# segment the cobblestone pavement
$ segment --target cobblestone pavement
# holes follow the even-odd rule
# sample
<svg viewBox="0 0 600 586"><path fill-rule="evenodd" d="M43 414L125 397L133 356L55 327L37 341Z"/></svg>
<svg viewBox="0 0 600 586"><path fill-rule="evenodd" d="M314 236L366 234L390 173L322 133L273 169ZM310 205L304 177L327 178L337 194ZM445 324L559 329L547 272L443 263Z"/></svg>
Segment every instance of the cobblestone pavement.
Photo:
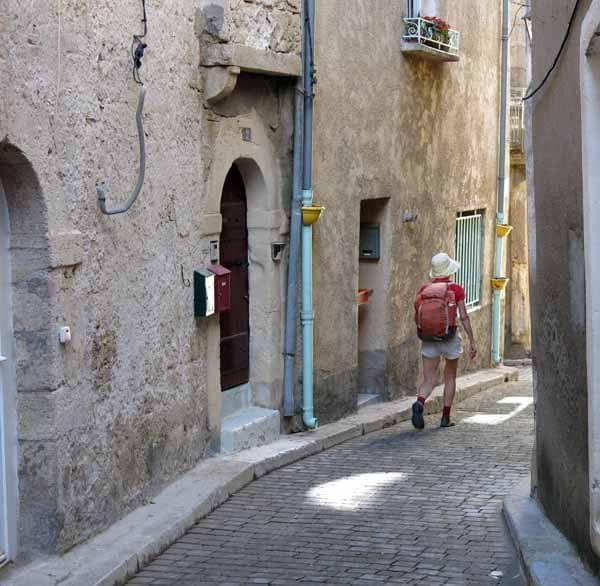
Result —
<svg viewBox="0 0 600 586"><path fill-rule="evenodd" d="M438 429L439 416L429 417L424 432L417 432L407 423L356 439L275 472L252 483L203 520L128 583L132 585L162 585L329 584L376 585L380 584L433 585L522 585L515 553L501 517L501 501L513 485L529 473L533 435L533 408L510 398L531 397L531 371L525 371L523 379L485 392L460 404L453 416L458 425L449 429ZM520 407L521 411L506 421L465 422L476 413L507 415Z"/></svg>

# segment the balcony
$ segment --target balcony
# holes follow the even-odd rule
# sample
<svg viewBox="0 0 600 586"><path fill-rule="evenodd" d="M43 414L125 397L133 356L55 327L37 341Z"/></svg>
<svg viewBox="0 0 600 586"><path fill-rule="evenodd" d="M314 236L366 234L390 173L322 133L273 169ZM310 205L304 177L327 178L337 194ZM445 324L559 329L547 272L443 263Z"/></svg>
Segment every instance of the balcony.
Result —
<svg viewBox="0 0 600 586"><path fill-rule="evenodd" d="M522 97L521 95L511 97L510 104L510 150L520 153L524 152L524 109Z"/></svg>
<svg viewBox="0 0 600 586"><path fill-rule="evenodd" d="M402 37L402 52L409 55L413 55L432 60L441 61L459 61L459 54L460 32L439 25L442 21L428 17L404 18L405 28L405 33Z"/></svg>

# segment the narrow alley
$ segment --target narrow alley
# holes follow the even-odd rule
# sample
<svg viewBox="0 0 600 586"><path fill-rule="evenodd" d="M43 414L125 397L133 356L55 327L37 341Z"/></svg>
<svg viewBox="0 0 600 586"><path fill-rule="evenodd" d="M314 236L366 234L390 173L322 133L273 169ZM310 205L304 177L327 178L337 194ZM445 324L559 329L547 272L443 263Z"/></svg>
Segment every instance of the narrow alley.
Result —
<svg viewBox="0 0 600 586"><path fill-rule="evenodd" d="M272 584L335 584L372 585L376 584L465 585L522 585L517 559L501 514L502 499L529 474L533 436L532 380L530 370L523 370L519 380L487 390L459 404L454 419L458 425L449 429L439 429L439 415L428 417L425 432L416 432L408 422L351 441L263 477L245 488L198 524L128 583L132 586Z"/></svg>
<svg viewBox="0 0 600 586"><path fill-rule="evenodd" d="M461 586L600 586L600 0L60 0L53 2L6 0L0 11L0 368L0 586L218 586L299 584Z"/></svg>

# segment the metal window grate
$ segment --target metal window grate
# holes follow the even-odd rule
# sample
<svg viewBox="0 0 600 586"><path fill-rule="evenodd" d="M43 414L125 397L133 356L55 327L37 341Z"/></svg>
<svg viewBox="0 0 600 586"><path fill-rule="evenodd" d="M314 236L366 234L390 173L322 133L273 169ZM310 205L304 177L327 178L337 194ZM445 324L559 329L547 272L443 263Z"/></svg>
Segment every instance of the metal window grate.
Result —
<svg viewBox="0 0 600 586"><path fill-rule="evenodd" d="M524 143L524 109L523 102L521 97L512 97L510 103L510 148L513 150L523 151Z"/></svg>
<svg viewBox="0 0 600 586"><path fill-rule="evenodd" d="M480 210L460 213L456 219L456 245L455 256L462 266L456 277L456 282L465 288L466 298L465 302L468 309L480 305L481 299L483 244L483 214Z"/></svg>

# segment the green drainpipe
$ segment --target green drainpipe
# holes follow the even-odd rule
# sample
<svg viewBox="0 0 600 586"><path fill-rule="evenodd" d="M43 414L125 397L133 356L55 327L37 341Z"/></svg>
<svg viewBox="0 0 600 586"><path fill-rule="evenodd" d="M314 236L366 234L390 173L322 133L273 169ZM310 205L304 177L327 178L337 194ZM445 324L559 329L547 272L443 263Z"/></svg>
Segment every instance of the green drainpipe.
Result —
<svg viewBox="0 0 600 586"><path fill-rule="evenodd" d="M499 228L506 225L505 211L506 159L506 135L507 115L508 59L509 27L509 0L503 0L502 48L501 97L501 104L500 127L498 175L497 210L496 220L497 224L496 235L496 242L493 287L492 332L492 362L497 365L502 362L501 343L502 336L501 327L501 310L503 293L507 280L503 275L504 237Z"/></svg>

